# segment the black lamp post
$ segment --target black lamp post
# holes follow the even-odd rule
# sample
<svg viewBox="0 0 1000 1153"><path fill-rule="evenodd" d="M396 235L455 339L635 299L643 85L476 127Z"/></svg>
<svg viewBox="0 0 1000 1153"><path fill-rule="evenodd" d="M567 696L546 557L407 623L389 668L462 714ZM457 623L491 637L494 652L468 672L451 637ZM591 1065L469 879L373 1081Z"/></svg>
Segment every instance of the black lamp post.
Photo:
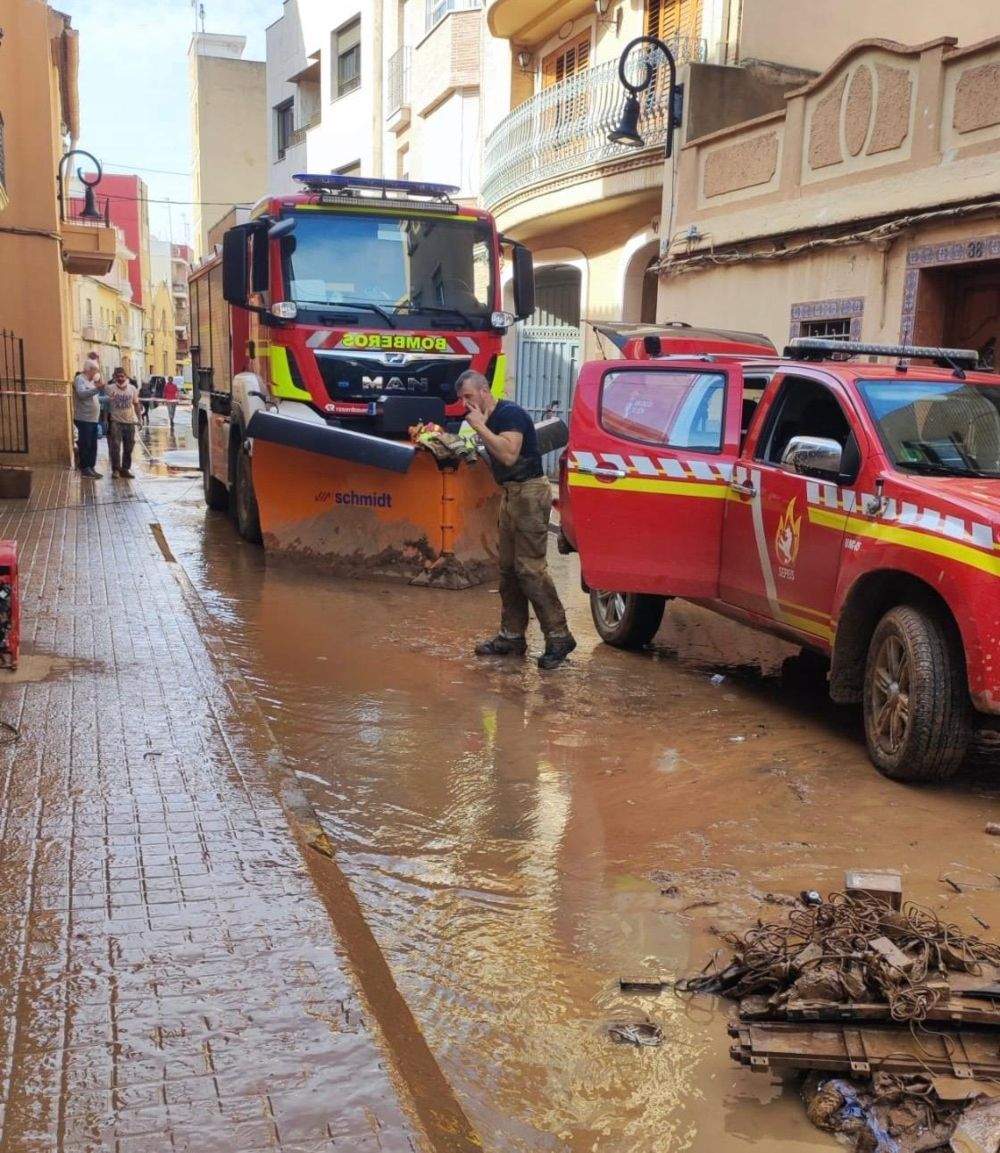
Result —
<svg viewBox="0 0 1000 1153"><path fill-rule="evenodd" d="M638 95L652 86L655 76L655 71L648 58L642 61L643 77L637 84L630 81L626 72L628 58L633 49L642 44L647 44L665 54L669 71L669 84L667 106L667 124L665 156L671 157L674 130L681 118L683 87L676 84L676 63L670 48L660 39L650 36L639 36L626 45L619 62L619 76L621 84L628 92L618 126L608 134L609 142L637 148L645 147L645 141L638 131L641 109Z"/></svg>
<svg viewBox="0 0 1000 1153"><path fill-rule="evenodd" d="M83 209L78 219L97 222L103 219L96 203L94 188L102 180L103 172L100 162L90 153L80 149L74 149L61 156L57 171L57 182L60 207L60 218L65 220L64 181L66 162L75 155L87 157L93 164L97 171L96 179L89 181L85 179L82 168L77 168L77 177L85 188Z"/></svg>

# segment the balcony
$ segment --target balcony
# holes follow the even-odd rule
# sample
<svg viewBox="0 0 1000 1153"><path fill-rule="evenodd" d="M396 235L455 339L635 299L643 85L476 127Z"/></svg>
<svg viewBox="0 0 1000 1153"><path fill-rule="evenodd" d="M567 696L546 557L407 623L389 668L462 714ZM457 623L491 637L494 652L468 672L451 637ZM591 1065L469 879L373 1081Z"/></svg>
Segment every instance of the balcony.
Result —
<svg viewBox="0 0 1000 1153"><path fill-rule="evenodd" d="M576 184L641 167L662 166L667 124L669 77L666 65L654 63L653 85L641 95L642 107L640 130L646 145L640 150L608 143L608 134L618 123L625 95L619 82L617 61L609 61L543 90L511 112L486 138L483 155L483 202L493 212L505 210L522 199L571 183ZM678 38L670 43L678 65L706 59L706 42L696 38Z"/></svg>
<svg viewBox="0 0 1000 1153"><path fill-rule="evenodd" d="M118 243L115 229L110 224L109 203L105 198L103 205L99 204L100 218L95 220L83 218L84 200L73 197L66 203L60 223L60 231L63 267L66 272L79 275L105 276L113 269Z"/></svg>
<svg viewBox="0 0 1000 1153"><path fill-rule="evenodd" d="M557 33L561 25L585 15L593 14L594 8L593 0L563 0L559 3L545 3L540 0L486 0L486 17L489 30L494 37L515 41L520 45L532 47L537 46Z"/></svg>
<svg viewBox="0 0 1000 1153"><path fill-rule="evenodd" d="M386 107L385 111L387 126L397 134L410 124L410 85L412 50L409 46L402 46L388 59L386 73Z"/></svg>
<svg viewBox="0 0 1000 1153"><path fill-rule="evenodd" d="M190 353L190 345L188 339L185 337L178 337L176 341L176 356L182 359L187 357Z"/></svg>
<svg viewBox="0 0 1000 1153"><path fill-rule="evenodd" d="M111 343L112 330L110 326L102 324L84 324L81 330L81 336L83 340L92 343Z"/></svg>

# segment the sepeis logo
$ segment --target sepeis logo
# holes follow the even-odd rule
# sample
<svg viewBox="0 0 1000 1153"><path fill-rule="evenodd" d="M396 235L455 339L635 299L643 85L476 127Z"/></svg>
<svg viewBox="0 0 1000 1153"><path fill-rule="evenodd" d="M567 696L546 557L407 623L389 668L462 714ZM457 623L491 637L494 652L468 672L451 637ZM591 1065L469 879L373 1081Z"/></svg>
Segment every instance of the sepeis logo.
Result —
<svg viewBox="0 0 1000 1153"><path fill-rule="evenodd" d="M338 347L346 349L363 349L428 352L449 352L449 344L445 337L422 336L396 333L381 333L347 332L342 338Z"/></svg>

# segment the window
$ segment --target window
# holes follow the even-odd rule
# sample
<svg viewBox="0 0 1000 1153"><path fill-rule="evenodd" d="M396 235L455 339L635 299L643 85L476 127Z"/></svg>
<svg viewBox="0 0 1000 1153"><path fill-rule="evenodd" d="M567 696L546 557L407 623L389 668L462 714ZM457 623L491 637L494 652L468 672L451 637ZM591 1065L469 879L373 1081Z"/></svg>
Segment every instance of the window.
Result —
<svg viewBox="0 0 1000 1153"><path fill-rule="evenodd" d="M701 34L701 0L647 0L646 13L646 34L668 41L682 36L696 38Z"/></svg>
<svg viewBox="0 0 1000 1153"><path fill-rule="evenodd" d="M768 426L758 443L756 458L778 466L793 436L808 436L836 440L844 449L849 438L853 439L851 427L842 407L831 390L819 382L810 379L788 376L782 381L779 392L768 418Z"/></svg>
<svg viewBox="0 0 1000 1153"><path fill-rule="evenodd" d="M361 55L360 35L361 21L357 18L333 34L333 62L334 74L332 78L332 86L336 99L360 87Z"/></svg>
<svg viewBox="0 0 1000 1153"><path fill-rule="evenodd" d="M277 159L282 160L293 143L294 125L294 100L291 98L274 107L275 119L275 135Z"/></svg>
<svg viewBox="0 0 1000 1153"><path fill-rule="evenodd" d="M542 64L542 86L546 88L585 71L589 67L590 57L590 34L588 30L569 44L544 57Z"/></svg>
<svg viewBox="0 0 1000 1153"><path fill-rule="evenodd" d="M455 11L474 10L480 8L482 0L427 0L426 19L426 30L429 31L433 28L450 13Z"/></svg>
<svg viewBox="0 0 1000 1153"><path fill-rule="evenodd" d="M605 430L618 437L656 446L692 449L707 452L718 452L722 447L726 377L720 373L708 372L704 373L626 370L609 372L603 380L600 405L600 423Z"/></svg>
<svg viewBox="0 0 1000 1153"><path fill-rule="evenodd" d="M397 151L396 175L397 179L409 179L409 147L405 146Z"/></svg>
<svg viewBox="0 0 1000 1153"><path fill-rule="evenodd" d="M88 298L85 302L85 314L87 326L93 326L93 301Z"/></svg>
<svg viewBox="0 0 1000 1153"><path fill-rule="evenodd" d="M805 321L800 324L802 336L807 337L847 341L851 340L851 320L847 317L839 318Z"/></svg>

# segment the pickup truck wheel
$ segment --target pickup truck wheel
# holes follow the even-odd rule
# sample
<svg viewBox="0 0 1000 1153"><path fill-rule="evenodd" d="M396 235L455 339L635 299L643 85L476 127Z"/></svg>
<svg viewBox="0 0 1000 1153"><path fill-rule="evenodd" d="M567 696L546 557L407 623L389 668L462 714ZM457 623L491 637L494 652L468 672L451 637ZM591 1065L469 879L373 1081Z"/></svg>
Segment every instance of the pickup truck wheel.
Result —
<svg viewBox="0 0 1000 1153"><path fill-rule="evenodd" d="M666 603L666 597L646 594L607 592L597 590L590 590L590 606L596 629L603 640L613 646L628 649L640 648L651 641L660 627Z"/></svg>
<svg viewBox="0 0 1000 1153"><path fill-rule="evenodd" d="M229 496L225 485L210 473L209 462L208 429L206 424L200 428L198 438L199 464L202 474L204 499L208 508L217 511L223 511L227 509L229 504Z"/></svg>
<svg viewBox="0 0 1000 1153"><path fill-rule="evenodd" d="M262 543L262 535L260 526L258 505L253 485L251 460L248 453L241 447L236 450L236 471L234 501L234 508L237 528L241 537L251 543L258 544Z"/></svg>
<svg viewBox="0 0 1000 1153"><path fill-rule="evenodd" d="M930 612L911 606L897 606L882 617L871 640L866 667L863 702L866 737L870 756L877 768L892 779L918 782L944 780L954 774L964 760L972 734L971 715L959 642L952 629Z"/></svg>

